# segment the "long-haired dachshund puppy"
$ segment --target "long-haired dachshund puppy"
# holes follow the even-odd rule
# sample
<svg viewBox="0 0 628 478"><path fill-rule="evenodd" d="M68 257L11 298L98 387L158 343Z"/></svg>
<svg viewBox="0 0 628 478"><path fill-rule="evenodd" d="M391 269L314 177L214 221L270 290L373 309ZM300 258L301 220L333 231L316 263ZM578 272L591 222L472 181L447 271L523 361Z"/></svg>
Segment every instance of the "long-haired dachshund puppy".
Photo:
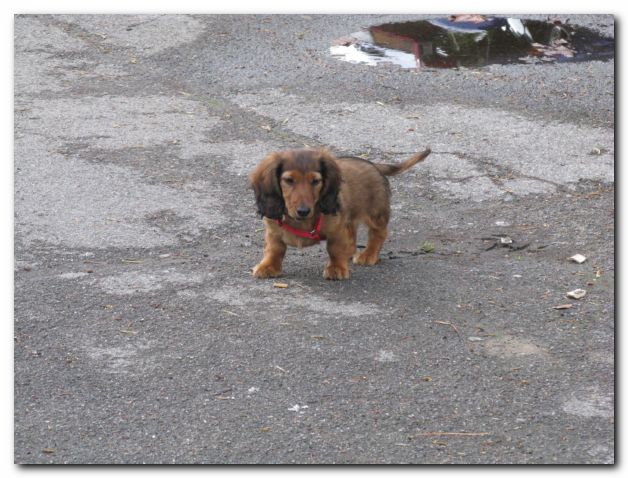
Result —
<svg viewBox="0 0 628 478"><path fill-rule="evenodd" d="M378 263L380 250L387 236L387 227L390 217L390 187L386 177L402 173L427 157L432 152L429 148L398 164L377 164L357 157L336 157L325 149L298 149L271 153L251 173L250 182L255 194L258 211L264 218L265 230L264 258L253 268L253 276L260 278L276 277L281 273L283 260L288 246L307 247L326 239L329 258L323 273L324 278L337 280L349 278L349 260L353 257L354 264L371 265ZM364 223L368 228L368 243L361 253L356 252L357 227Z"/></svg>

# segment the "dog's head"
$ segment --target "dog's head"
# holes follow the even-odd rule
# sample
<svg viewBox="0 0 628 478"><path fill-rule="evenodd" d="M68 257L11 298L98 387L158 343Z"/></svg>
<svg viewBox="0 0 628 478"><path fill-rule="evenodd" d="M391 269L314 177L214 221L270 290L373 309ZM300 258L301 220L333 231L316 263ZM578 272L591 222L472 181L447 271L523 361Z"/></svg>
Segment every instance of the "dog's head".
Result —
<svg viewBox="0 0 628 478"><path fill-rule="evenodd" d="M273 219L279 219L285 214L295 219L308 219L318 212L325 214L335 214L340 208L338 197L341 180L340 170L333 155L325 149L298 149L271 153L251 173L250 182L255 194L258 211L261 215Z"/></svg>

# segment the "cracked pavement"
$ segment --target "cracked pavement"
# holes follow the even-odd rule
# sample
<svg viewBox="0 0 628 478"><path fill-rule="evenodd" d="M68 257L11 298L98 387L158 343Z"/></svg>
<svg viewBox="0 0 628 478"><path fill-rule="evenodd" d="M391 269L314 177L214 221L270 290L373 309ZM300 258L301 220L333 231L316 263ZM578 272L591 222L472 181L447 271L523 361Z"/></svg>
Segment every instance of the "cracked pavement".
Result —
<svg viewBox="0 0 628 478"><path fill-rule="evenodd" d="M334 40L372 24L427 15L16 15L14 22L14 206L15 222L14 325L15 463L614 463L614 61L498 66L479 69L413 71L340 62L327 53ZM287 252L281 289L249 274L262 255L263 237L246 175L270 150L322 145L339 154L359 155L374 161L399 161L429 145L434 153L407 173L391 179L393 216L380 265L354 268L348 282L324 281L325 246ZM570 21L613 36L614 18L606 15L569 15ZM576 287L588 291L581 301L565 298ZM588 257L582 265L567 260L577 252Z"/></svg>

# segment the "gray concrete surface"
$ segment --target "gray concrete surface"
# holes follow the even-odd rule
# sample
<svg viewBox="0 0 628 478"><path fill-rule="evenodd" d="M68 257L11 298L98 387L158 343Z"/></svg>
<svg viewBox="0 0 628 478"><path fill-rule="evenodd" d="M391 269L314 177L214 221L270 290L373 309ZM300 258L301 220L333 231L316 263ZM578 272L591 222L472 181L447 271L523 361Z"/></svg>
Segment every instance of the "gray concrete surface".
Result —
<svg viewBox="0 0 628 478"><path fill-rule="evenodd" d="M614 463L614 62L497 66L476 70L413 71L344 63L327 55L334 40L374 23L425 16L302 15L282 16L43 15L15 17L15 193L15 421L14 460L21 463ZM435 153L407 174L393 179L393 220L380 265L356 269L348 282L323 280L324 246L288 252L281 289L271 280L254 280L248 271L260 258L264 239L246 179L248 171L270 150L314 145L379 161L398 161L430 144ZM570 21L613 35L614 21L611 16L569 15ZM588 292L582 300L567 299L565 293L580 287ZM577 252L588 257L582 265L567 260ZM513 239L512 246L495 245L502 235Z"/></svg>

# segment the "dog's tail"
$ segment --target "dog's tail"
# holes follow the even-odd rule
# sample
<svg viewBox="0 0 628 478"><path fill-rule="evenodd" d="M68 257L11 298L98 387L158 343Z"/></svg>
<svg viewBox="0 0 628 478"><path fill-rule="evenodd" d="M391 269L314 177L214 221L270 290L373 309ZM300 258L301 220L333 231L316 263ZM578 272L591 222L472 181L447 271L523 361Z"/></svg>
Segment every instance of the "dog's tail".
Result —
<svg viewBox="0 0 628 478"><path fill-rule="evenodd" d="M373 163L376 168L385 176L391 176L400 174L404 172L419 162L423 160L431 153L431 149L429 147L421 153L417 153L407 160L397 164L391 164Z"/></svg>

